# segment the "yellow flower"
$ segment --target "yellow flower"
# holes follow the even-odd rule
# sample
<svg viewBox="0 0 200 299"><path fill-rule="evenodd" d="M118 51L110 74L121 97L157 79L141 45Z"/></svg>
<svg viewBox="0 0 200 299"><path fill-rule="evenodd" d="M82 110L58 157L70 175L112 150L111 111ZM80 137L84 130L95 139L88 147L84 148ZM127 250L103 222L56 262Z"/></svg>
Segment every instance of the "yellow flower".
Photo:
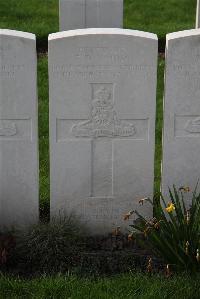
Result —
<svg viewBox="0 0 200 299"><path fill-rule="evenodd" d="M173 203L169 203L167 208L166 209L167 212L170 213L174 211L175 209L175 207Z"/></svg>

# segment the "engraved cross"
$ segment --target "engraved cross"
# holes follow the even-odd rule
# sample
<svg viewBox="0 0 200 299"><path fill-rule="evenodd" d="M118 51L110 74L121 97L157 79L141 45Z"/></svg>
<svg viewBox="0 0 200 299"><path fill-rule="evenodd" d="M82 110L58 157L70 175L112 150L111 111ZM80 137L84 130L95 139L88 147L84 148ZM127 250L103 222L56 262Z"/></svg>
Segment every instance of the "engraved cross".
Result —
<svg viewBox="0 0 200 299"><path fill-rule="evenodd" d="M91 145L91 185L89 197L102 198L114 198L114 163L116 158L115 155L115 141L120 141L134 140L136 141L148 139L149 133L149 119L145 118L141 119L127 118L120 119L115 109L114 96L114 83L90 83L91 89L91 99L92 97L89 119L87 120L80 120L76 119L76 123L74 123L74 119L57 119L57 142L64 142L72 139L86 139L90 141Z"/></svg>
<svg viewBox="0 0 200 299"><path fill-rule="evenodd" d="M91 160L91 197L113 197L113 154L114 150L112 138L117 138L126 137L126 138L135 136L136 132L135 126L127 121L118 119L117 114L114 108L113 95L113 84L107 84L91 84L92 88L92 106L89 120L75 124L71 130L72 135L78 138L91 138L91 151L92 155Z"/></svg>

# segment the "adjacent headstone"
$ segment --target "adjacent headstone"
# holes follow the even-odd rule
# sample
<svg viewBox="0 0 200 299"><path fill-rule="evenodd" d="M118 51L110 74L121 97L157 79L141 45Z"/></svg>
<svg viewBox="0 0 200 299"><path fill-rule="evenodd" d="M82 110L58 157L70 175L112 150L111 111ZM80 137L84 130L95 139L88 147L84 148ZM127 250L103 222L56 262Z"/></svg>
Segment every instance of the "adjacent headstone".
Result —
<svg viewBox="0 0 200 299"><path fill-rule="evenodd" d="M154 171L154 149L157 63L157 35L137 31L118 29L84 29L57 33L49 36L50 115L51 211L51 216L62 214L76 214L81 222L87 224L92 234L107 233L117 226L125 228L127 224L123 220L123 216L126 212L139 207L138 200L147 196L152 197L153 193ZM152 216L152 209L146 204L140 208L145 215Z"/></svg>
<svg viewBox="0 0 200 299"><path fill-rule="evenodd" d="M200 26L200 4L199 0L197 0L197 4L196 15L196 28L199 28Z"/></svg>
<svg viewBox="0 0 200 299"><path fill-rule="evenodd" d="M163 149L162 176L162 191L164 195L168 196L168 187L172 188L174 183L177 189L182 186L189 186L192 190L196 186L198 178L200 180L200 157L199 153L200 143L200 61L200 30L196 29L169 34L167 35L166 58L165 92L164 109L164 126Z"/></svg>
<svg viewBox="0 0 200 299"><path fill-rule="evenodd" d="M3 226L26 226L38 220L38 198L38 164L37 133L37 92L36 83L36 46L35 35L28 33L2 29L0 32L0 225Z"/></svg>
<svg viewBox="0 0 200 299"><path fill-rule="evenodd" d="M60 0L60 31L64 31L68 30L86 28L119 28L123 27L123 0Z"/></svg>

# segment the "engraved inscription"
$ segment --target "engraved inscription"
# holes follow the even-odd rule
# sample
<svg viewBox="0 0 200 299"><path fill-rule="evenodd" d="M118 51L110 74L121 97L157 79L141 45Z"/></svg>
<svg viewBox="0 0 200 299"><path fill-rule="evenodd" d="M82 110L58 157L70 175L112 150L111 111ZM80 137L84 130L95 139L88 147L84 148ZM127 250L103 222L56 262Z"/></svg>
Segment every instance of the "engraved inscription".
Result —
<svg viewBox="0 0 200 299"><path fill-rule="evenodd" d="M57 118L56 123L56 142L66 142L70 140L77 140L82 137L83 138L88 139L86 138L92 139L90 138L92 137L86 137L82 136L78 137L72 135L72 127L81 123L88 121L88 119L86 118L77 119L77 118L73 119L67 118L68 119L61 118ZM135 130L135 134L131 136L124 137L122 136L117 136L102 137L95 138L98 140L105 138L118 139L128 139L137 141L146 140L148 141L149 135L149 120L148 118L144 119L132 119L128 118L124 117L126 118L120 119L125 122L129 122L134 125ZM93 136L92 138L94 139L95 139Z"/></svg>
<svg viewBox="0 0 200 299"><path fill-rule="evenodd" d="M178 79L179 77L181 81L184 86L187 87L188 91L196 93L199 93L200 89L200 82L199 84L200 79L200 75L199 66L197 62L193 61L193 62L186 64L172 64L168 66L170 70L175 72Z"/></svg>
<svg viewBox="0 0 200 299"><path fill-rule="evenodd" d="M115 110L114 103L114 83L91 83L91 110L89 119L57 119L56 124L56 138L57 142L71 142L83 138L81 139L87 138L91 145L91 184L89 198L103 198L101 199L113 198L114 194L114 145L114 139L135 140L148 140L149 134L149 118L143 119L119 119Z"/></svg>
<svg viewBox="0 0 200 299"><path fill-rule="evenodd" d="M149 76L151 76L157 71L155 67L150 65L133 65L128 63L120 64L109 64L111 63L103 64L99 65L90 63L91 64L84 65L86 64L67 65L61 64L63 65L53 65L51 68L52 74L54 78L59 77L63 77L69 79L89 79L94 78L105 77L105 75L108 75L114 77L114 78L119 77L125 73L126 73L126 76L131 76L142 75L144 79L145 78L149 78Z"/></svg>
<svg viewBox="0 0 200 299"><path fill-rule="evenodd" d="M102 221L110 219L114 220L119 221L120 217L122 213L122 212L120 209L116 208L112 208L108 209L108 206L104 206L102 207L101 207L94 209L91 211L91 206L89 210L90 212L90 214L86 209L84 212L82 216L84 220L90 221L94 220L98 221Z"/></svg>
<svg viewBox="0 0 200 299"><path fill-rule="evenodd" d="M175 137L199 137L200 135L200 116L198 115L175 115L174 126L174 133Z"/></svg>
<svg viewBox="0 0 200 299"><path fill-rule="evenodd" d="M114 62L117 61L119 61L124 62L128 57L127 53L125 48L119 48L101 47L83 47L77 49L77 53L75 55L77 59L83 58L85 61L85 59L90 60L95 58L98 59L104 59L106 58Z"/></svg>
<svg viewBox="0 0 200 299"><path fill-rule="evenodd" d="M134 136L136 133L136 127L132 124L118 119L116 111L114 110L113 97L113 86L108 85L103 83L94 93L94 97L92 100L92 106L90 118L88 121L83 122L76 124L72 127L72 134L77 137L89 137L93 138L104 137L115 137L119 136L124 137Z"/></svg>
<svg viewBox="0 0 200 299"><path fill-rule="evenodd" d="M186 123L185 128L186 131L192 133L200 133L200 117L195 118L194 120L190 120Z"/></svg>
<svg viewBox="0 0 200 299"><path fill-rule="evenodd" d="M0 140L14 140L12 141L21 140L32 140L32 120L29 118L25 119L0 119Z"/></svg>
<svg viewBox="0 0 200 299"><path fill-rule="evenodd" d="M104 198L100 197L96 197L96 199L92 198L88 198L80 204L82 205L79 205L77 210L81 211L81 217L85 220L90 222L91 221L96 220L99 222L109 219L116 220L117 222L119 221L124 210L128 209L128 207L125 208L120 205L120 209L119 207L117 202L116 202L114 197L110 197Z"/></svg>
<svg viewBox="0 0 200 299"><path fill-rule="evenodd" d="M11 121L7 120L0 120L0 136L13 136L17 134L17 128L15 123Z"/></svg>
<svg viewBox="0 0 200 299"><path fill-rule="evenodd" d="M16 76L18 72L22 71L24 69L24 65L19 65L9 64L5 64L0 66L0 76L8 78L11 78Z"/></svg>

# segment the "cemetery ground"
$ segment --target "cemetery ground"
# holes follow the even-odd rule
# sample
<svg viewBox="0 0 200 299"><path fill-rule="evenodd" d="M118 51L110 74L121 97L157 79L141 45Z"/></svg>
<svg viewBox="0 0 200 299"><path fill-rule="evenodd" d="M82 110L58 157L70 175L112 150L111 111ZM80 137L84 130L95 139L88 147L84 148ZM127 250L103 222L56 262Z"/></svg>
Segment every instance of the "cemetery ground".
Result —
<svg viewBox="0 0 200 299"><path fill-rule="evenodd" d="M173 279L168 279L158 276L150 276L139 273L129 273L131 274L122 275L108 278L92 279L79 278L72 276L43 277L31 280L26 280L16 279L0 276L0 298L3 299L20 298L33 299L37 298L44 299L48 298L57 299L67 298L74 299L137 299L161 299L165 298L190 299L199 299L199 294L200 276L193 278L186 275L175 276Z"/></svg>
<svg viewBox="0 0 200 299"><path fill-rule="evenodd" d="M148 298L200 298L199 292L200 280L199 275L194 276L187 276L187 274L177 275L167 278L163 275L149 275L136 272L128 273L105 278L81 278L75 275L57 276L49 276L50 273L44 276L30 280L9 276L2 274L0 277L0 298L101 298L139 298L143 299ZM49 115L48 106L49 99L48 92L48 75L46 50L47 42L47 34L58 31L58 6L56 0L45 0L41 1L37 0L10 0L1 2L0 17L0 28L7 28L35 33L37 37L38 47L42 53L38 53L38 88L39 110L39 135L40 169L40 218L49 217L49 141L48 137L49 133L48 122ZM192 0L188 10L188 0L173 0L165 1L161 0L149 1L143 0L137 1L125 0L125 9L124 28L132 28L145 31L157 33L160 40L161 47L163 50L166 33L176 31L182 30L194 27L195 19L194 21L196 1ZM155 193L160 190L160 182L161 145L162 133L162 111L164 59L160 54L158 64L157 110L156 127L155 181Z"/></svg>

